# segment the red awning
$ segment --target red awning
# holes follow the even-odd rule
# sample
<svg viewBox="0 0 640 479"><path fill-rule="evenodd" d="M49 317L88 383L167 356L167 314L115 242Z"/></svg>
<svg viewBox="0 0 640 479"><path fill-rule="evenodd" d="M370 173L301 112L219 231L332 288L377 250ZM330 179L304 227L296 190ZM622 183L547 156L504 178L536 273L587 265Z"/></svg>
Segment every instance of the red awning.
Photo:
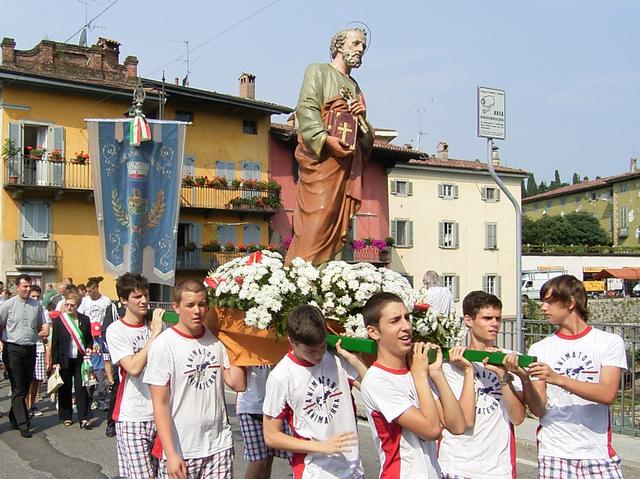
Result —
<svg viewBox="0 0 640 479"><path fill-rule="evenodd" d="M594 275L597 279L610 278L617 278L625 280L640 280L640 268L607 268L609 269L604 269Z"/></svg>

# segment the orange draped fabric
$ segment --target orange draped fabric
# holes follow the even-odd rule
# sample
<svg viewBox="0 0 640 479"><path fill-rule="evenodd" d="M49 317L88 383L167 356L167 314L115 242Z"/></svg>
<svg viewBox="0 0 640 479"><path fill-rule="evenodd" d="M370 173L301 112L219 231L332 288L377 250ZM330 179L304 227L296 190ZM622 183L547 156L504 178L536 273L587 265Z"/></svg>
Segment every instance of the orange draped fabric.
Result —
<svg viewBox="0 0 640 479"><path fill-rule="evenodd" d="M300 257L317 265L331 260L335 254L341 250L346 242L351 220L360 207L362 190L362 174L366 155L359 140L353 155L342 160L326 155L323 149L320 159L307 147L299 134L295 156L299 166L299 177L296 208L293 217L294 236L286 257L285 264L290 264L294 257ZM326 124L329 111L349 112L346 101L340 97L336 97L323 104L322 117Z"/></svg>

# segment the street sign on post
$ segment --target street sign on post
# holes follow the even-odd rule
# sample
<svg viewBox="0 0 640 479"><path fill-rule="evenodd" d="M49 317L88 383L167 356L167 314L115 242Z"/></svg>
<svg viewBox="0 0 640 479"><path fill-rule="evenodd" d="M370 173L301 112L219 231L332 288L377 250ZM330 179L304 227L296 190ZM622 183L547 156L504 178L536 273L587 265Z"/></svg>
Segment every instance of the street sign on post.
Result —
<svg viewBox="0 0 640 479"><path fill-rule="evenodd" d="M484 87L478 87L477 92L477 133L478 137L505 140L506 136L506 123L505 92L502 90Z"/></svg>

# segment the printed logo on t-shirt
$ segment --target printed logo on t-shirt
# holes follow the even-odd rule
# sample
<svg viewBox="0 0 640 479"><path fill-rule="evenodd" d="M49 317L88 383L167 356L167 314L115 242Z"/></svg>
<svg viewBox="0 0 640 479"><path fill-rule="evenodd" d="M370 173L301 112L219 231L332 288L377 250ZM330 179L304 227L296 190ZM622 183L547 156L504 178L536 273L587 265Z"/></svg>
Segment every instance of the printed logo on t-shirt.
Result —
<svg viewBox="0 0 640 479"><path fill-rule="evenodd" d="M137 353L143 349L148 339L148 330L145 329L136 335L132 342L134 355L135 354Z"/></svg>
<svg viewBox="0 0 640 479"><path fill-rule="evenodd" d="M487 415L491 414L500 407L500 402L502 395L498 377L493 373L483 368L481 371L476 371L475 375L476 379L476 411L478 415Z"/></svg>
<svg viewBox="0 0 640 479"><path fill-rule="evenodd" d="M579 351L571 351L564 354L557 360L553 366L553 368L558 374L566 376L570 378L586 382L595 382L598 374L593 361L590 357L588 353L584 353ZM563 391L568 392L563 389Z"/></svg>
<svg viewBox="0 0 640 479"><path fill-rule="evenodd" d="M332 420L339 408L342 392L338 390L338 384L332 379L321 376L311 380L305 398L303 408L304 412L314 421L321 424L327 424Z"/></svg>
<svg viewBox="0 0 640 479"><path fill-rule="evenodd" d="M184 374L188 377L188 381L190 385L200 389L210 388L215 383L220 365L217 364L215 354L207 348L198 348L191 351L187 359L187 365Z"/></svg>

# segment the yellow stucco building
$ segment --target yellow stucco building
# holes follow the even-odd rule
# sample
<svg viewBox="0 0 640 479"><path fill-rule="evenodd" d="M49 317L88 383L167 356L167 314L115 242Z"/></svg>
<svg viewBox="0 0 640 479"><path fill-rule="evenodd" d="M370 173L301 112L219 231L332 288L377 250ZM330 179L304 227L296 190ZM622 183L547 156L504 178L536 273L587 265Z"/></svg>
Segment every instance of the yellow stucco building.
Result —
<svg viewBox="0 0 640 479"><path fill-rule="evenodd" d="M395 242L391 268L409 276L416 288L421 287L424 274L427 270L435 270L441 277L444 284L453 291L458 315L462 313L461 301L468 292L481 289L497 295L503 302L503 315L515 316L516 280L515 237L516 217L514 208L490 176L486 164L476 161L449 159L447 145L441 142L438 155L396 164L389 174L390 188L389 206L390 230ZM528 174L522 170L500 166L497 155L494 160L496 171L509 190L518 200L521 196L521 180Z"/></svg>
<svg viewBox="0 0 640 479"><path fill-rule="evenodd" d="M102 291L115 298L114 279L103 273L93 194L91 158L83 161L81 152L88 152L85 118L117 118L127 114L137 79L137 58L129 57L119 64L119 43L100 38L95 46L86 47L43 41L29 51L15 50L15 40L6 38L2 42L2 63L0 67L0 142L3 146L2 191L0 195L0 277L7 285L20 272L31 272L38 283L57 282L70 275L76 283L85 282L89 276L105 276ZM188 121L183 174L194 180L182 188L178 236L177 279L189 276L202 277L203 272L236 254L240 244L269 244L269 220L277 208L279 193L273 185L268 185L269 163L269 131L271 114L290 113L290 108L255 99L255 76L243 73L240 78L240 96L228 95L142 78L147 95L144 110L148 117ZM153 300L169 300L169 288L153 285L151 292ZM215 247L201 248L215 238L222 244L233 242L236 250L224 252ZM267 203L256 205L256 198L263 198ZM209 185L199 186L206 175Z"/></svg>
<svg viewBox="0 0 640 479"><path fill-rule="evenodd" d="M590 213L599 220L601 226L609 235L611 243L617 247L627 248L640 246L640 172L637 168L637 161L632 158L629 172L608 177L589 180L559 188L529 197L523 199L523 214L534 221L546 215L555 216L576 212Z"/></svg>

